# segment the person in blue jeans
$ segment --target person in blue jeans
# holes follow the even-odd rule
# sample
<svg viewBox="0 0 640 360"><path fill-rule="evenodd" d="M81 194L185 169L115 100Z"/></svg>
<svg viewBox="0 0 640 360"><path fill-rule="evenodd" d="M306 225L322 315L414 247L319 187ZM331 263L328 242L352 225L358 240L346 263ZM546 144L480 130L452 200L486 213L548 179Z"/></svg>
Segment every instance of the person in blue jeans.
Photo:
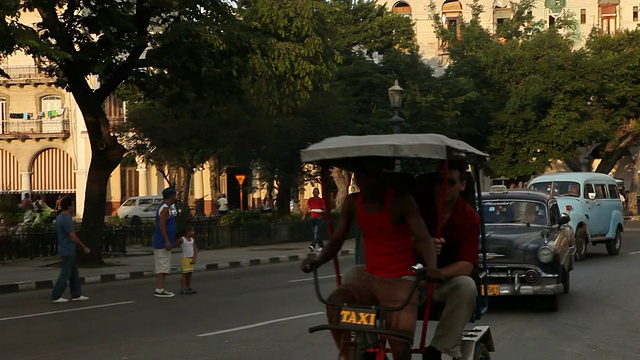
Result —
<svg viewBox="0 0 640 360"><path fill-rule="evenodd" d="M78 246L87 254L91 251L79 238L75 232L73 220L71 214L73 210L73 200L69 198L64 198L61 202L61 212L56 219L56 230L58 241L58 249L61 260L61 271L50 298L52 303L67 303L69 300L63 297L68 281L70 289L72 301L85 301L90 298L82 295L78 271L76 264L76 246Z"/></svg>

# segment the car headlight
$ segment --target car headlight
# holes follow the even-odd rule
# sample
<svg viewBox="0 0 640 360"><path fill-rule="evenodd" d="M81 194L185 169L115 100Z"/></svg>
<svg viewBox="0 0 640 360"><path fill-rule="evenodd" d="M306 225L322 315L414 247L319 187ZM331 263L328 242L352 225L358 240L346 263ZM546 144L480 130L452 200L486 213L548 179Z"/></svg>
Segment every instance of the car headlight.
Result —
<svg viewBox="0 0 640 360"><path fill-rule="evenodd" d="M547 264L551 262L553 260L555 253L553 249L547 246L544 246L539 249L537 254L538 260L542 263Z"/></svg>

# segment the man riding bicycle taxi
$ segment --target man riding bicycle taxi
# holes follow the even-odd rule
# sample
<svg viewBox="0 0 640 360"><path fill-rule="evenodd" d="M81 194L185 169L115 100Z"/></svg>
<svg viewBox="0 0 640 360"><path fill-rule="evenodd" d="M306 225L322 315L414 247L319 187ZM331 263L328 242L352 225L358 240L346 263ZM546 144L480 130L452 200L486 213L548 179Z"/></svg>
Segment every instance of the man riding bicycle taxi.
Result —
<svg viewBox="0 0 640 360"><path fill-rule="evenodd" d="M416 261L413 241L421 254L426 254L427 279L438 279L442 276L436 268L436 251L434 241L430 236L415 200L409 193L393 189L389 180L389 175L376 170L361 170L356 173L356 183L361 192L348 195L342 208L340 221L329 243L316 259L309 258L304 260L301 266L304 272L311 272L314 266L319 266L333 259L338 253L343 245L352 223L356 220L362 235L365 247L365 267L359 271L353 271L350 277L328 297L331 303L346 303L392 307L401 305L408 297L412 289L415 275L412 268ZM418 294L415 293L405 308L388 314L386 324L389 329L411 334L415 331L418 307ZM394 360L411 360L411 343L391 337L389 343ZM347 343L350 335L348 331L333 331L334 339L345 359L349 359ZM329 322L335 324L335 310L333 306L327 306L327 314Z"/></svg>

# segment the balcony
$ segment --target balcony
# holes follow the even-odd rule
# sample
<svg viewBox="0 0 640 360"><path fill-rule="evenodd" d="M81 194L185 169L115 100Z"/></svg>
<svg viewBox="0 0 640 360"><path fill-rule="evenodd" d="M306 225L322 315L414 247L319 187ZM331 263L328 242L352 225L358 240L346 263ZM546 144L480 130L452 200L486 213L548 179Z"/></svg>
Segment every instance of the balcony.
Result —
<svg viewBox="0 0 640 360"><path fill-rule="evenodd" d="M55 111L55 116L52 116L52 112L43 113L34 120L30 114L26 114L25 119L15 118L11 118L0 122L0 140L4 140L8 141L33 139L37 140L44 139L67 139L70 135L70 124L68 116L68 111L65 109L59 113ZM13 116L18 114L10 114Z"/></svg>
<svg viewBox="0 0 640 360"><path fill-rule="evenodd" d="M0 66L5 73L11 77L8 79L0 76L0 85L7 85L50 84L55 83L56 80L45 72L36 66Z"/></svg>

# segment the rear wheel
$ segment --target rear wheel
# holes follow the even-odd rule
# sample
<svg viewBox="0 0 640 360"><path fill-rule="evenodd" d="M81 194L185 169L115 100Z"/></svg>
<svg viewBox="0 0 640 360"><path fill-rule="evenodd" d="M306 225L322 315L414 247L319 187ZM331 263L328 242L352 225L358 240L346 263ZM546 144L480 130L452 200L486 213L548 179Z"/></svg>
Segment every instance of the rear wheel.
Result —
<svg viewBox="0 0 640 360"><path fill-rule="evenodd" d="M576 245L575 260L580 261L585 259L587 251L588 240L586 231L583 224L576 232L575 237L575 247Z"/></svg>
<svg viewBox="0 0 640 360"><path fill-rule="evenodd" d="M487 347L484 343L478 342L475 347L473 360L490 360L490 355L489 351Z"/></svg>
<svg viewBox="0 0 640 360"><path fill-rule="evenodd" d="M615 235L614 239L610 240L606 242L606 249L608 254L611 255L618 255L621 249L622 241L621 236L621 232L620 228L618 228Z"/></svg>

